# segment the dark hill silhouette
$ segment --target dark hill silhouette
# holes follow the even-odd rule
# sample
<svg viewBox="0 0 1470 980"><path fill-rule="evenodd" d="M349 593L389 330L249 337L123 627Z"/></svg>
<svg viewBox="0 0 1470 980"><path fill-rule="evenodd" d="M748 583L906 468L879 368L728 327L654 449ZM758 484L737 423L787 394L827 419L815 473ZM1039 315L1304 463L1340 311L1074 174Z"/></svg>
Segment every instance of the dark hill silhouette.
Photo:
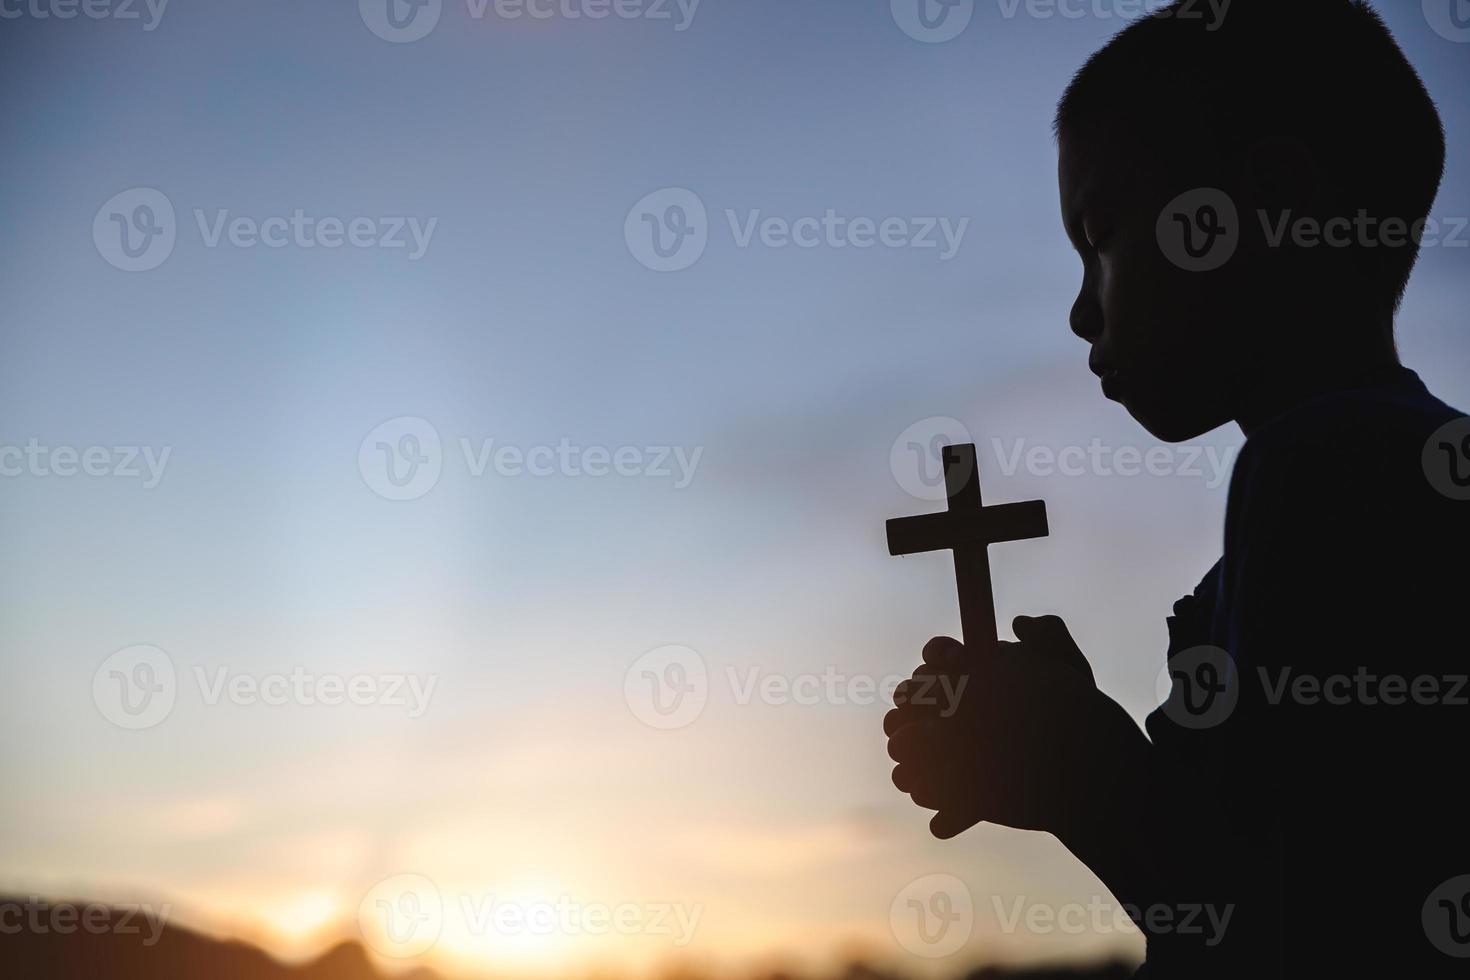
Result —
<svg viewBox="0 0 1470 980"><path fill-rule="evenodd" d="M11 917L0 923L0 976L22 980L442 980L438 974L422 969L393 973L377 970L360 944L345 940L312 961L297 966L282 963L258 949L242 942L216 940L177 925L164 925L154 945L144 945L151 931L139 921L139 932L128 934L112 930L37 931ZM1065 967L1016 970L990 967L967 973L956 980L1128 980L1133 970L1119 963L1098 967ZM909 980L903 975L854 964L830 977L812 980ZM28 900L0 896L0 907L29 906ZM84 908L93 902L48 902L50 909L68 905ZM782 974L753 977L749 980L797 980ZM122 912L112 912L108 923L113 926L123 923Z"/></svg>
<svg viewBox="0 0 1470 980"><path fill-rule="evenodd" d="M107 930L39 931L24 922L5 921L0 932L0 975L26 980L204 980L387 980L388 975L375 969L361 945L343 941L313 961L295 966L281 963L259 949L241 942L216 940L177 925L164 925L154 944L146 944L152 929L138 917L126 919L120 911L111 912ZM437 976L425 970L393 975L393 980L438 980ZM32 904L24 899L0 897L0 908L27 907ZM70 905L86 909L92 902L48 902L50 909ZM125 924L137 932L118 931Z"/></svg>

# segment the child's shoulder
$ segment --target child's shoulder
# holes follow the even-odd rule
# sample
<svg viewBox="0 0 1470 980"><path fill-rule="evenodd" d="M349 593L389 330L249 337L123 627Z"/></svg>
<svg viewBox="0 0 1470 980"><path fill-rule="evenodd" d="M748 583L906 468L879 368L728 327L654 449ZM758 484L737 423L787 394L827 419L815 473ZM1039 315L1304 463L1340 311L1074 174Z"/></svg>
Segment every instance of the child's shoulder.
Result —
<svg viewBox="0 0 1470 980"><path fill-rule="evenodd" d="M1256 456L1293 450L1310 451L1317 447L1330 452L1342 449L1359 452L1374 447L1385 450L1397 445L1411 445L1417 452L1432 433L1445 424L1464 415L1431 394L1414 371L1401 367L1385 372L1362 386L1335 392L1307 401L1262 426L1247 442Z"/></svg>
<svg viewBox="0 0 1470 980"><path fill-rule="evenodd" d="M1465 414L1432 395L1415 372L1401 367L1384 372L1361 386L1330 393L1303 403L1260 427L1249 437L1240 458L1247 469L1258 467L1299 469L1306 464L1363 471L1410 465L1417 470L1425 444L1436 431Z"/></svg>
<svg viewBox="0 0 1470 980"><path fill-rule="evenodd" d="M1252 433L1238 459L1232 478L1230 511L1243 520L1249 512L1282 512L1290 523L1310 525L1362 519L1369 514L1430 505L1436 512L1445 501L1426 472L1426 447L1432 450L1431 437L1464 414L1432 395L1413 371L1398 367L1360 387L1331 393L1292 409Z"/></svg>

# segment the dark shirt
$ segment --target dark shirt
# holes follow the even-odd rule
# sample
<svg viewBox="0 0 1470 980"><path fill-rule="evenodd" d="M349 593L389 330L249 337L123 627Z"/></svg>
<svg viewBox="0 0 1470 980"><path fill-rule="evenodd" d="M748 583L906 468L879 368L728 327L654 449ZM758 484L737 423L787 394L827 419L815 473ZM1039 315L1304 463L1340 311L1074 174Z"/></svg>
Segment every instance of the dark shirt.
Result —
<svg viewBox="0 0 1470 980"><path fill-rule="evenodd" d="M1168 900L1231 906L1228 926L1214 938L1149 928L1148 977L1469 977L1470 958L1470 897L1434 895L1449 879L1470 874L1466 796L1470 779L1470 503L1443 492L1426 467L1470 464L1430 442L1461 414L1432 396L1413 372L1400 368L1290 410L1252 434L1237 461L1229 491L1223 556L1170 619L1172 695L1147 721L1158 764L1153 808L1167 828L1159 861L1178 882Z"/></svg>

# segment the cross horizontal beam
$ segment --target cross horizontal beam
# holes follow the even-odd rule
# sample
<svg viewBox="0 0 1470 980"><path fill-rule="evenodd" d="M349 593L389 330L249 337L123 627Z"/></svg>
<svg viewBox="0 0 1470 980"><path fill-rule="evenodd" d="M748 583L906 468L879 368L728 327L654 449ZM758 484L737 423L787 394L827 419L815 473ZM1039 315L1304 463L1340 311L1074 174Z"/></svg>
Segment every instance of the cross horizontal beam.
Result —
<svg viewBox="0 0 1470 980"><path fill-rule="evenodd" d="M977 512L967 513L955 511L891 519L886 524L889 553L893 556L915 554L947 549L964 544L984 545L1046 536L1049 531L1044 501L1024 501L989 506Z"/></svg>
<svg viewBox="0 0 1470 980"><path fill-rule="evenodd" d="M946 446L942 452L947 500L947 512L888 520L886 528L889 551L893 556L952 549L964 642L973 649L986 652L995 648L997 635L988 552L989 544L1047 536L1048 526L1044 502L1037 500L990 506L983 506L975 445L967 444Z"/></svg>

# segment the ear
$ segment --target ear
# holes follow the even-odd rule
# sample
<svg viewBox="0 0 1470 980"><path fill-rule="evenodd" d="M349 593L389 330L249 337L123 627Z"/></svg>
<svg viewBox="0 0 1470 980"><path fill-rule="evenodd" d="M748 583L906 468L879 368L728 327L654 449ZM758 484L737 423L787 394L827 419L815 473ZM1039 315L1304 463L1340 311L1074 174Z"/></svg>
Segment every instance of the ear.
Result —
<svg viewBox="0 0 1470 980"><path fill-rule="evenodd" d="M1335 189L1324 186L1324 172L1309 147L1301 139L1291 136L1279 136L1260 140L1250 146L1243 156L1240 190L1244 213L1262 211L1273 214L1289 209L1297 214L1321 215L1324 206L1333 194Z"/></svg>

